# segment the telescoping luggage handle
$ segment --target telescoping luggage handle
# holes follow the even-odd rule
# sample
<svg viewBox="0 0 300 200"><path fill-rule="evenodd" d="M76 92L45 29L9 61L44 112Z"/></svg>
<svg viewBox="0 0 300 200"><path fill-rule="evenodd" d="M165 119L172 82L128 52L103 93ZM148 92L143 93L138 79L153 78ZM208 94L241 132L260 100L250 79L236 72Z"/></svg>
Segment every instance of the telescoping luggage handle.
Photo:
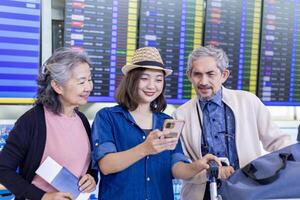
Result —
<svg viewBox="0 0 300 200"><path fill-rule="evenodd" d="M264 185L271 183L277 179L279 175L279 171L285 168L286 166L286 162L289 161L296 161L291 153L280 153L279 156L281 159L281 164L275 172L274 174L268 177L262 178L261 179L256 177L255 174L255 173L257 170L255 166L251 163L250 163L241 169L244 174L248 177L258 182L259 184Z"/></svg>
<svg viewBox="0 0 300 200"><path fill-rule="evenodd" d="M213 160L212 160L208 162L209 166L208 173L208 179L210 183L210 200L222 200L222 198L217 192L217 180L219 172L219 166L217 162Z"/></svg>

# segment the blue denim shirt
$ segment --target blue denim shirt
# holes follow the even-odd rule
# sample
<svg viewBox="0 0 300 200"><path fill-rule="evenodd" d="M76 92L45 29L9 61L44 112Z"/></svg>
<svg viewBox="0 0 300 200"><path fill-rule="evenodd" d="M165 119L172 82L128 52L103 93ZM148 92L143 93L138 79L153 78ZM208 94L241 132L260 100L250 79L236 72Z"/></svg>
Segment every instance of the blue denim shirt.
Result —
<svg viewBox="0 0 300 200"><path fill-rule="evenodd" d="M207 153L211 153L219 157L227 157L229 160L231 166L235 169L239 169L239 164L235 140L235 121L233 113L231 109L222 102L222 90L219 90L216 94L211 100L207 101L200 101L200 106L202 110L203 114L203 135L205 138L208 146L208 150L204 149L202 144L202 151L204 155ZM225 134L227 134L228 138L225 137ZM203 144L203 141L200 143Z"/></svg>
<svg viewBox="0 0 300 200"><path fill-rule="evenodd" d="M188 162L183 153L180 143L179 141L176 149L172 151L165 151L158 154L145 157L122 171L117 173L106 175L101 173L101 177L99 189L99 199L104 200L123 200L136 199L140 200L144 199L161 200L173 200L172 174L171 167L176 163L180 161ZM146 135L144 131L136 124L133 118L127 110L120 106L116 106L114 107L101 109L96 115L92 128L93 152L93 160L97 162L99 160L109 153L125 151L145 141ZM163 113L153 113L153 129L161 129L163 124L164 120L171 117Z"/></svg>

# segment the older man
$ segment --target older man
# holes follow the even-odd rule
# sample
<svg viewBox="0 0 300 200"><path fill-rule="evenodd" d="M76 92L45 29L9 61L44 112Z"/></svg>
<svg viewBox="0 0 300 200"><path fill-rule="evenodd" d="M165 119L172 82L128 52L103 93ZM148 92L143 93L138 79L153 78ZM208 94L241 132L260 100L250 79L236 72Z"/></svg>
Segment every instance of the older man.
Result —
<svg viewBox="0 0 300 200"><path fill-rule="evenodd" d="M242 167L249 162L262 155L260 142L266 151L276 150L291 143L290 137L281 133L278 127L271 121L271 117L268 110L256 96L246 91L232 90L226 88L222 86L229 76L228 63L228 58L225 52L221 49L210 46L206 46L194 50L189 57L187 75L193 86L197 96L192 99L178 108L174 113L174 118L186 120L186 124L181 139L185 154L193 161L198 159L208 153L211 153L219 157L227 157L231 166L221 167L219 177L224 179L228 177L233 173L235 169ZM206 184L207 180L205 172L201 172L191 180L184 182L181 194L183 200L195 200L210 199L209 194L209 189Z"/></svg>

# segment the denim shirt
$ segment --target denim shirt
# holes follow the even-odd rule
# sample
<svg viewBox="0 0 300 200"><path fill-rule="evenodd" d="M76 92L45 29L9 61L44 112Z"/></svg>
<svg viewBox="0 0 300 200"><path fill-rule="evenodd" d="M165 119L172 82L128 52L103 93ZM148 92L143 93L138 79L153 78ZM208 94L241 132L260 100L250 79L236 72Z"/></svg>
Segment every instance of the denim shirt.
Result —
<svg viewBox="0 0 300 200"><path fill-rule="evenodd" d="M202 110L203 114L203 133L202 133L205 138L207 143L208 149L203 148L203 140L201 143L201 147L203 155L210 153L215 155L219 157L227 157L229 161L231 166L235 169L239 169L239 163L238 158L235 141L235 121L233 113L231 109L222 102L222 90L219 90L216 94L211 100L207 101L200 101L200 106Z"/></svg>
<svg viewBox="0 0 300 200"><path fill-rule="evenodd" d="M101 177L99 188L99 199L104 200L125 200L132 199L173 200L172 174L171 169L174 164L180 161L187 162L187 160L183 154L180 142L178 142L176 149L172 151L168 150L157 154L148 156L138 161L122 171L104 176L100 171ZM146 134L135 122L128 110L120 106L116 106L114 107L101 109L96 115L92 128L93 152L93 159L96 163L107 154L111 153L124 151L134 147L143 142L146 138ZM165 119L172 118L164 113L157 112L159 113L153 113L153 129L161 129Z"/></svg>

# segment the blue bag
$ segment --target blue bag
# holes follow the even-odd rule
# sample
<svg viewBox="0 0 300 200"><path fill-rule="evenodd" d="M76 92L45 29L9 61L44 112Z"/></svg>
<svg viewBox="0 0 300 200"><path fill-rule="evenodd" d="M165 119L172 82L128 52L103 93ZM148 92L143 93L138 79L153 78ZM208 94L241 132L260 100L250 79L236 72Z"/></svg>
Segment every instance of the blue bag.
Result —
<svg viewBox="0 0 300 200"><path fill-rule="evenodd" d="M241 169L237 170L227 181L223 181L219 192L224 200L254 200L265 199L300 198L300 143L291 145L282 149L268 154L258 158Z"/></svg>

